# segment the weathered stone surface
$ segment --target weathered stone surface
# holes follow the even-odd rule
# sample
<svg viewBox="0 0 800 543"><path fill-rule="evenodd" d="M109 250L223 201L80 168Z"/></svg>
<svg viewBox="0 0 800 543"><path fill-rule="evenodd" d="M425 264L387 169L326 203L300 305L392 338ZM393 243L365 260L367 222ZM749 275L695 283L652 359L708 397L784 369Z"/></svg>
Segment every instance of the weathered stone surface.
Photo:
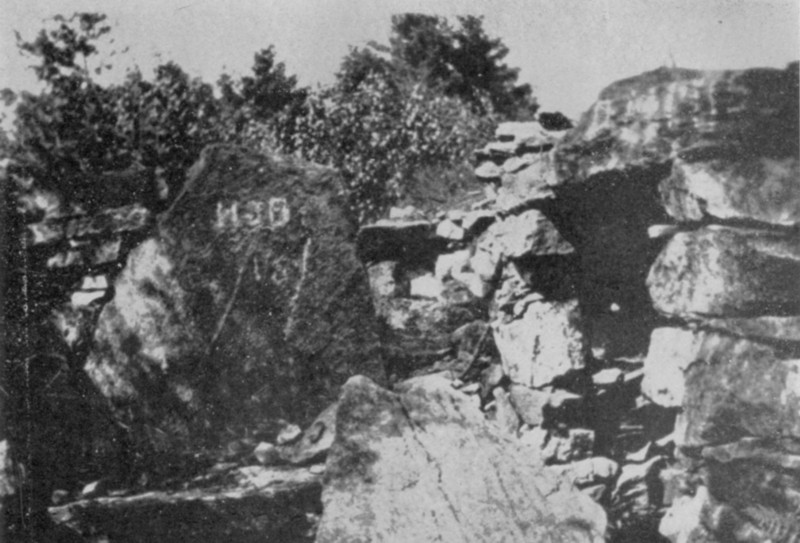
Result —
<svg viewBox="0 0 800 543"><path fill-rule="evenodd" d="M337 435L327 463L327 479L323 494L324 511L317 535L317 543L385 541L445 542L520 541L603 541L606 515L598 505L543 472L531 455L500 435L484 418L478 407L444 381L438 385L429 380L398 395L386 391L360 377L353 379L344 387L337 419Z"/></svg>
<svg viewBox="0 0 800 543"><path fill-rule="evenodd" d="M708 226L692 232L682 232L672 237L651 268L647 281L650 295L657 310L668 314L684 316L709 316L748 317L764 315L791 315L800 313L800 281L796 280L800 272L800 241L797 237L780 232L717 226Z"/></svg>
<svg viewBox="0 0 800 543"><path fill-rule="evenodd" d="M755 69L740 71L706 71L662 68L614 83L601 92L598 100L562 142L556 154L560 179L565 183L579 182L589 176L603 171L643 166L669 160L678 155L688 161L745 154L750 156L776 158L798 156L798 74L795 62L785 70L769 69Z"/></svg>
<svg viewBox="0 0 800 543"><path fill-rule="evenodd" d="M454 277L464 271L469 264L470 252L468 248L450 253L440 254L436 261L434 274L436 278L443 281L450 277Z"/></svg>
<svg viewBox="0 0 800 543"><path fill-rule="evenodd" d="M152 225L153 215L149 210L139 205L134 204L118 208L110 209L103 211L91 216L74 216L52 219L27 226L29 241L32 245L51 244L67 239L79 239L93 237L107 237L128 232L134 232L148 229Z"/></svg>
<svg viewBox="0 0 800 543"><path fill-rule="evenodd" d="M446 298L438 300L397 298L389 300L384 306L381 314L386 326L382 339L388 362L393 369L389 372L398 377L406 377L410 371L440 359L451 346L451 334L461 326L485 317L484 304L475 298L467 290L468 299L460 303L449 302Z"/></svg>
<svg viewBox="0 0 800 543"><path fill-rule="evenodd" d="M535 302L529 303L522 317L505 323L499 322L494 324L495 341L502 360L504 370L513 382L536 388L549 384L556 378L574 370L584 368L586 352L581 323L581 315L577 300L563 302Z"/></svg>
<svg viewBox="0 0 800 543"><path fill-rule="evenodd" d="M411 279L410 284L409 295L414 298L438 299L442 297L444 292L444 286L441 280L432 274L427 274Z"/></svg>
<svg viewBox="0 0 800 543"><path fill-rule="evenodd" d="M676 425L676 443L694 446L734 441L747 436L800 436L800 376L800 360L789 358L774 346L712 332L667 328L654 330L650 353L645 363L645 376L641 389L655 402L666 407L682 407Z"/></svg>
<svg viewBox="0 0 800 543"><path fill-rule="evenodd" d="M574 484L579 487L585 487L600 482L608 482L616 478L620 471L620 467L618 463L610 459L601 456L597 456L568 464L548 466L547 470L556 473L562 477L566 477Z"/></svg>
<svg viewBox="0 0 800 543"><path fill-rule="evenodd" d="M333 403L320 413L317 417L295 441L276 447L281 460L294 464L305 464L322 460L328 452L335 436L335 416L338 404Z"/></svg>
<svg viewBox="0 0 800 543"><path fill-rule="evenodd" d="M436 235L441 238L458 241L463 240L465 236L465 230L449 219L444 220L439 222L436 228Z"/></svg>
<svg viewBox="0 0 800 543"><path fill-rule="evenodd" d="M570 428L566 431L562 432L551 430L546 431L547 435L538 452L542 462L555 463L566 463L578 461L589 458L592 454L595 440L595 435L594 431L584 428Z"/></svg>
<svg viewBox="0 0 800 543"><path fill-rule="evenodd" d="M510 399L510 394L501 387L497 387L491 392L495 402L494 416L494 420L502 434L510 436L516 436L520 425L520 418Z"/></svg>
<svg viewBox="0 0 800 543"><path fill-rule="evenodd" d="M396 271L397 263L393 261L384 261L373 264L367 267L368 276L373 300L377 306L380 300L393 297L399 292L399 286L395 275Z"/></svg>
<svg viewBox="0 0 800 543"><path fill-rule="evenodd" d="M764 316L749 318L706 318L697 320L696 324L701 327L724 332L731 335L755 339L800 342L800 316Z"/></svg>
<svg viewBox="0 0 800 543"><path fill-rule="evenodd" d="M675 501L665 514L659 525L659 533L668 538L671 543L717 543L718 541L703 524L706 510L711 507L711 500L707 488L701 485L693 496L682 496Z"/></svg>
<svg viewBox="0 0 800 543"><path fill-rule="evenodd" d="M63 529L68 529L74 539L57 539L66 541L101 540L111 543L148 543L156 541L223 541L237 543L263 541L310 542L314 540L315 523L321 511L321 477L309 468L296 468L292 470L252 466L240 469L229 475L223 484L208 487L174 492L156 491L125 497L101 497L50 508L49 513L53 521Z"/></svg>
<svg viewBox="0 0 800 543"><path fill-rule="evenodd" d="M169 445L182 446L193 438L207 438L265 413L306 422L337 396L339 386L353 373L365 373L382 378L377 326L364 270L356 256L352 227L338 198L340 181L331 170L285 158L258 154L227 146L208 147L191 171L184 191L159 222L158 236L135 248L115 285L115 298L103 310L97 327L95 347L84 368L103 393L115 403L122 418L130 416L137 439L158 435Z"/></svg>
<svg viewBox="0 0 800 543"><path fill-rule="evenodd" d="M743 460L751 461L752 465L766 465L778 469L800 471L800 455L785 451L776 440L759 438L743 438L735 442L702 448L702 457L721 464Z"/></svg>
<svg viewBox="0 0 800 543"><path fill-rule="evenodd" d="M495 239L503 256L510 258L517 258L528 255L566 255L574 253L574 249L570 243L565 240L555 227L542 212L535 209L530 209L519 214L510 216L503 220L495 223L487 229L487 234Z"/></svg>
<svg viewBox="0 0 800 543"><path fill-rule="evenodd" d="M511 210L524 204L539 200L545 200L555 197L554 193L550 187L558 184L554 162L553 152L542 153L525 155L524 167L520 167L504 174L501 179L501 185L498 191L497 208L505 210Z"/></svg>
<svg viewBox="0 0 800 543"><path fill-rule="evenodd" d="M512 384L509 389L510 400L515 410L524 423L534 426L541 425L544 420L544 407L549 404L550 396L550 391L531 389L525 386Z"/></svg>
<svg viewBox="0 0 800 543"><path fill-rule="evenodd" d="M483 180L490 180L499 179L503 173L503 169L499 166L491 162L484 162L476 168L475 173L476 177Z"/></svg>
<svg viewBox="0 0 800 543"><path fill-rule="evenodd" d="M796 156L783 158L752 157L736 160L719 159L701 162L688 162L684 160L675 160L671 177L662 181L659 187L665 207L670 215L679 221L724 220L748 220L783 226L796 226L800 220L800 160Z"/></svg>

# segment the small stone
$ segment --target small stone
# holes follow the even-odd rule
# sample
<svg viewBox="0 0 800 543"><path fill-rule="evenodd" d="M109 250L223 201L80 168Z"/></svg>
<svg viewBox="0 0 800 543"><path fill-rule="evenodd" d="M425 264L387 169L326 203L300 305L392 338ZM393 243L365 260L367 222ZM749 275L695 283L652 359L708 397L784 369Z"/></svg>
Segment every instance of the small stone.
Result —
<svg viewBox="0 0 800 543"><path fill-rule="evenodd" d="M594 446L594 431L587 429L573 428L568 430L566 436L551 433L542 453L543 458L547 461L566 463L590 457Z"/></svg>
<svg viewBox="0 0 800 543"><path fill-rule="evenodd" d="M438 299L442 297L444 290L442 282L431 274L428 274L412 279L410 283L410 296L413 297L433 299Z"/></svg>
<svg viewBox="0 0 800 543"><path fill-rule="evenodd" d="M389 211L389 220L413 220L423 218L423 214L417 209L410 205L402 208L396 207L391 207Z"/></svg>
<svg viewBox="0 0 800 543"><path fill-rule="evenodd" d="M279 445L284 445L292 442L300 438L302 434L302 431L300 427L294 424L288 424L281 430L277 437L276 442Z"/></svg>
<svg viewBox="0 0 800 543"><path fill-rule="evenodd" d="M384 298L390 298L394 296L398 293L398 285L395 276L395 270L398 264L393 261L382 261L367 267L370 287L374 299L377 300Z"/></svg>
<svg viewBox="0 0 800 543"><path fill-rule="evenodd" d="M491 291L491 286L476 273L461 272L453 275L453 278L457 281L465 285L471 294L477 298L482 299L489 295Z"/></svg>
<svg viewBox="0 0 800 543"><path fill-rule="evenodd" d="M312 474L321 474L325 472L325 464L315 464L310 467L309 470Z"/></svg>
<svg viewBox="0 0 800 543"><path fill-rule="evenodd" d="M469 264L470 252L467 248L456 252L442 254L438 256L435 266L434 276L442 282L449 277L462 272Z"/></svg>
<svg viewBox="0 0 800 543"><path fill-rule="evenodd" d="M601 456L597 456L566 464L550 466L549 470L561 477L565 477L577 486L582 487L600 482L607 482L617 477L620 471L620 467L618 463L610 459Z"/></svg>
<svg viewBox="0 0 800 543"><path fill-rule="evenodd" d="M703 525L704 511L711 503L709 492L705 486L701 486L695 490L694 496L681 496L675 500L660 522L659 527L659 533L674 543L690 543L696 541L714 541L714 539L703 539L708 533Z"/></svg>
<svg viewBox="0 0 800 543"><path fill-rule="evenodd" d="M458 241L463 240L465 236L465 232L463 228L459 226L449 219L446 219L438 223L436 230L436 235L439 237L451 240Z"/></svg>
<svg viewBox="0 0 800 543"><path fill-rule="evenodd" d="M478 274L483 280L492 280L497 273L499 265L499 255L496 256L489 252L478 248L470 260L470 266L474 272Z"/></svg>
<svg viewBox="0 0 800 543"><path fill-rule="evenodd" d="M503 164L502 169L507 173L513 173L527 166L530 163L521 157L514 156L506 160Z"/></svg>
<svg viewBox="0 0 800 543"><path fill-rule="evenodd" d="M253 452L253 454L260 464L267 466L274 465L280 461L280 457L278 449L273 444L266 442L260 442Z"/></svg>
<svg viewBox="0 0 800 543"><path fill-rule="evenodd" d="M476 394L480 391L480 383L474 382L464 386L459 389L462 393L469 395Z"/></svg>
<svg viewBox="0 0 800 543"><path fill-rule="evenodd" d="M550 394L548 390L534 390L522 385L512 384L509 390L509 395L512 406L517 414L523 422L532 426L536 426L541 425L544 420L543 410L545 405L547 405L550 398Z"/></svg>
<svg viewBox="0 0 800 543"><path fill-rule="evenodd" d="M84 486L80 494L81 499L91 499L106 495L109 489L109 484L107 479L101 479L100 480L94 481Z"/></svg>
<svg viewBox="0 0 800 543"><path fill-rule="evenodd" d="M608 386L617 383L623 375L622 369L616 368L606 368L593 375L592 378L593 383L598 386Z"/></svg>
<svg viewBox="0 0 800 543"><path fill-rule="evenodd" d="M554 408L560 408L568 402L578 402L583 400L583 396L561 389L554 389L549 396L549 405Z"/></svg>
<svg viewBox="0 0 800 543"><path fill-rule="evenodd" d="M475 171L475 176L481 179L485 179L487 180L500 178L503 173L503 169L492 162L484 162L478 166Z"/></svg>
<svg viewBox="0 0 800 543"><path fill-rule="evenodd" d="M519 425L519 418L510 400L509 393L504 390L500 387L496 387L493 392L496 405L496 421L502 432L508 435L516 436Z"/></svg>
<svg viewBox="0 0 800 543"><path fill-rule="evenodd" d="M69 500L69 491L62 489L57 489L53 491L51 498L51 503L53 506L57 506L61 505L65 503Z"/></svg>
<svg viewBox="0 0 800 543"><path fill-rule="evenodd" d="M647 228L648 236L651 240L652 239L664 238L672 236L680 231L680 227L676 225L653 225Z"/></svg>

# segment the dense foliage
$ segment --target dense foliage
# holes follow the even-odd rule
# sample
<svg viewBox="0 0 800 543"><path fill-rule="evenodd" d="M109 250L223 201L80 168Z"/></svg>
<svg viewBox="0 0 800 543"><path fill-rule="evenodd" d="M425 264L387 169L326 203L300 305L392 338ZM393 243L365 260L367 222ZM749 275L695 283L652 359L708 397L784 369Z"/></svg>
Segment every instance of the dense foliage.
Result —
<svg viewBox="0 0 800 543"><path fill-rule="evenodd" d="M252 74L237 80L223 73L215 86L189 76L174 62L158 66L150 79L134 68L121 84L102 86L93 77L108 66L97 46L100 38L112 31L101 14L79 13L70 18L58 17L31 42L18 37L19 50L35 59L34 71L43 85L40 93L4 91L6 100L16 101L16 120L12 140L3 146L3 156L13 158L12 170L41 188L55 191L69 207L91 211L109 204L103 196L108 171L140 170L144 174L132 178L131 197L155 208L178 192L188 168L206 144L223 141L275 148L336 167L346 180L348 200L357 220L371 220L404 195L407 180L419 169L459 167L473 143L486 138L493 123L502 118L529 118L538 108L528 85L517 85L517 72L501 62L509 52L500 40L486 35L480 17L460 17L455 26L440 17L412 14L393 16L390 44L352 50L342 63L335 85L314 92L298 86L296 77L288 74L271 46L255 53Z"/></svg>

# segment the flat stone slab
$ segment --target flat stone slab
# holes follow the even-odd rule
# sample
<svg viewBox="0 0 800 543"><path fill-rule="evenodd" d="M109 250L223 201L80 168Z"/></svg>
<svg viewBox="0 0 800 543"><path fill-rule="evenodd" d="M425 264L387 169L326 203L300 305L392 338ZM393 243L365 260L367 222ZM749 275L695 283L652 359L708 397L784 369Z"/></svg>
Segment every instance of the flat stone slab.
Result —
<svg viewBox="0 0 800 543"><path fill-rule="evenodd" d="M324 510L317 537L317 543L390 541L463 543L492 541L521 542L603 541L606 525L605 514L600 506L571 488L571 484L543 471L540 461L486 421L477 404L464 394L454 390L447 380L432 378L414 381L399 394L384 390L365 378L355 377L344 387L337 416L337 434L328 459L326 484L323 493Z"/></svg>

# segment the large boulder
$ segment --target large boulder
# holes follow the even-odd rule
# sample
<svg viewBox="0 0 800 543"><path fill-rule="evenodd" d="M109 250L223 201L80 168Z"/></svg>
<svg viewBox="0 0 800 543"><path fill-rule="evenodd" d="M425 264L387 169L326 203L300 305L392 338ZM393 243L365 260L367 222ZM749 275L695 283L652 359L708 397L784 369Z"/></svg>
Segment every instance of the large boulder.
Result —
<svg viewBox="0 0 800 543"><path fill-rule="evenodd" d="M361 377L355 377L345 385L337 415L337 434L326 465L326 481L323 491L323 514L317 534L317 543L387 541L442 542L525 541L552 542L603 541L606 524L605 514L598 505L572 488L569 483L544 472L540 461L486 422L478 406L467 396L453 389L447 380L416 380L400 394L392 393Z"/></svg>
<svg viewBox="0 0 800 543"><path fill-rule="evenodd" d="M774 437L778 436L797 437L800 433L800 362L774 344L764 343L710 331L696 331L678 328L659 328L654 331L649 353L645 363L645 375L642 385L642 391L655 402L666 407L681 407L676 430L676 441L682 445L693 446L731 442L746 436Z"/></svg>
<svg viewBox="0 0 800 543"><path fill-rule="evenodd" d="M708 160L722 156L733 157L749 156L778 158L798 156L798 66L795 62L785 69L753 69L741 71L705 71L663 68L614 83L602 91L598 100L562 142L557 151L557 162L562 183L580 182L591 175L605 171L646 166L679 157L692 161Z"/></svg>
<svg viewBox="0 0 800 543"><path fill-rule="evenodd" d="M747 317L766 315L796 315L800 309L800 283L796 279L800 269L800 242L796 236L782 232L718 226L708 226L695 231L678 233L671 238L651 268L647 282L654 305L661 312L681 316L706 316Z"/></svg>
<svg viewBox="0 0 800 543"><path fill-rule="evenodd" d="M305 423L338 396L338 388L351 374L362 373L382 380L377 330L366 275L356 255L353 230L340 199L341 181L332 170L275 155L258 154L230 146L210 146L190 172L185 189L160 220L157 235L133 250L115 285L115 296L99 317L95 346L85 370L137 432L168 443L252 424L252 417L283 417Z"/></svg>

